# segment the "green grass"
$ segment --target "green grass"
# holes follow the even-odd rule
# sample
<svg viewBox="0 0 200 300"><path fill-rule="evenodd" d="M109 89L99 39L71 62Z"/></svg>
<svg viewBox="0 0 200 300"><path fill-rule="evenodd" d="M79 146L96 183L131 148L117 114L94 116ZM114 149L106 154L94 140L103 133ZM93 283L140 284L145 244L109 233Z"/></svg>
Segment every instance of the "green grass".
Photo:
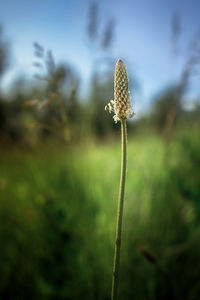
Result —
<svg viewBox="0 0 200 300"><path fill-rule="evenodd" d="M67 149L50 149L46 147L34 152L23 152L16 150L1 154L0 187L1 198L0 205L0 234L1 238L0 261L0 297L14 299L81 299L82 295L87 299L109 299L113 258L120 163L120 144L113 143L104 145L92 143ZM198 183L199 169L196 165L199 160L200 144L196 136L185 135L174 139L168 150L164 142L156 136L152 135L142 138L128 139L128 167L124 217L120 279L119 299L167 299L171 284L159 271L155 266L150 264L140 255L139 247L147 247L157 258L159 263L168 275L176 294L185 299L195 299L199 291L198 283L200 278L199 241L198 229L200 224L198 215L199 197Z"/></svg>

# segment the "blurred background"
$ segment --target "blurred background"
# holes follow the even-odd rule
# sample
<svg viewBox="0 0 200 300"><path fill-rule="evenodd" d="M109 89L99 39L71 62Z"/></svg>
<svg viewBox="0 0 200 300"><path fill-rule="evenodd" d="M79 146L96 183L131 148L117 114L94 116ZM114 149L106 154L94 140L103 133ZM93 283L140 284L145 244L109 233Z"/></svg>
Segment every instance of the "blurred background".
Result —
<svg viewBox="0 0 200 300"><path fill-rule="evenodd" d="M128 122L128 167L121 256L119 299L184 299L195 300L200 298L200 120L200 3L196 0L159 1L155 0L98 1L64 0L57 1L1 0L0 5L0 269L0 299L88 299L110 299L120 165L120 124L115 124L111 116L103 109L113 96L113 79L115 64L118 58L123 60L128 70L133 109L137 115Z"/></svg>

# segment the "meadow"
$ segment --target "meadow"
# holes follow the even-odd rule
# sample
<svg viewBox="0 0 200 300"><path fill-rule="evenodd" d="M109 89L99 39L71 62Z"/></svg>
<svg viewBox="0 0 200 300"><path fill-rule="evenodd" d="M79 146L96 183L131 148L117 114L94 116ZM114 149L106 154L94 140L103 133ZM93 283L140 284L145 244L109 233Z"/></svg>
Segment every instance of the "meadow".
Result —
<svg viewBox="0 0 200 300"><path fill-rule="evenodd" d="M31 150L22 150L17 147L1 150L0 191L1 195L0 210L0 234L1 238L0 257L0 299L110 299L110 294L119 178L120 166L120 143L115 138L103 143L93 140L84 143L60 147L51 142ZM123 231L120 273L119 299L197 299L200 291L200 261L199 257L200 241L199 169L200 157L199 123L177 129L169 142L154 132L149 131L145 134L130 134L128 141L128 166Z"/></svg>

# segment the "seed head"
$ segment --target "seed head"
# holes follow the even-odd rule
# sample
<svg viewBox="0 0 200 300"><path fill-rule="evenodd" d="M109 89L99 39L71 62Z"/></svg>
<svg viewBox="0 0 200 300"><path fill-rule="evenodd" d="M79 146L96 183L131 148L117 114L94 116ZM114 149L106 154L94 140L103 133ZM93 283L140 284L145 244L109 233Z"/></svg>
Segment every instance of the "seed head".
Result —
<svg viewBox="0 0 200 300"><path fill-rule="evenodd" d="M113 118L114 118L115 122L119 121L123 119L128 119L126 118L131 117L135 114L132 110L131 107L130 98L130 94L128 88L128 79L126 69L124 63L119 59L116 64L115 70L114 87L114 100L112 100L106 105L105 110L108 110L111 114L112 110L115 114Z"/></svg>

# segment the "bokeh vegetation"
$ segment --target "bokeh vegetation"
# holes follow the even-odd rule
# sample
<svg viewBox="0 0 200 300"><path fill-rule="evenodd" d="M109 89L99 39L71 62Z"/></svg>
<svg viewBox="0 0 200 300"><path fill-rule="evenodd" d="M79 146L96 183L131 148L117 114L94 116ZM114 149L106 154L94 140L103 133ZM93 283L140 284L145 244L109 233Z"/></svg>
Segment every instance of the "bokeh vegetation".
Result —
<svg viewBox="0 0 200 300"><path fill-rule="evenodd" d="M0 92L0 237L1 241L0 254L0 299L109 299L110 295L115 229L120 163L120 127L114 123L111 117L104 112L104 106L113 96L113 68L115 60L112 55L115 23L114 19L109 19L102 33L98 34L98 7L94 3L90 8L88 28L88 38L94 70L90 84L87 102L80 94L81 80L69 62L58 64L53 53L38 43L34 42L34 62L36 70L36 79L30 82L21 77L17 78L8 94ZM200 123L199 117L200 109L199 101L190 111L184 109L183 100L193 73L199 62L199 40L196 36L192 48L186 60L180 80L164 90L153 100L151 110L145 115L128 124L129 137L128 142L128 167L121 261L119 299L182 299L197 300L200 292L200 145L199 133ZM0 81L3 77L10 60L9 45L1 28L0 33ZM178 31L177 15L173 21L173 41L176 45Z"/></svg>

